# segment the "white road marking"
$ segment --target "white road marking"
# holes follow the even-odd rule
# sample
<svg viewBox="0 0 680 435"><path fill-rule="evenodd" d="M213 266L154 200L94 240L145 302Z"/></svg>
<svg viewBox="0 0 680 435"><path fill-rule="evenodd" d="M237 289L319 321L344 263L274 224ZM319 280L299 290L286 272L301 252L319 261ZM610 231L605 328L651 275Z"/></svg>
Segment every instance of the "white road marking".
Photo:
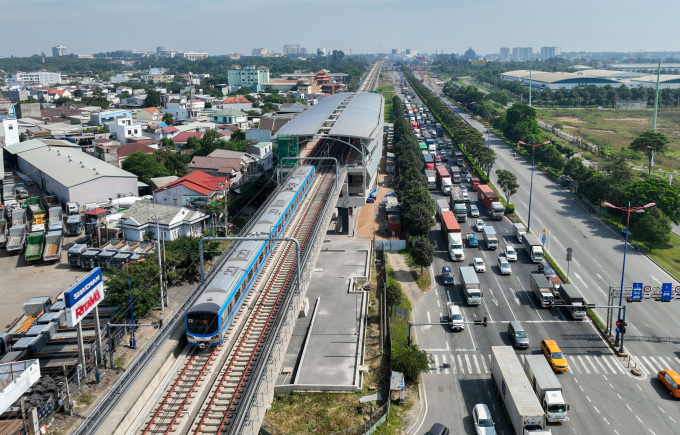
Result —
<svg viewBox="0 0 680 435"><path fill-rule="evenodd" d="M581 356L580 355L576 357L578 360L583 369L585 370L587 374L590 374L590 371L584 362Z"/></svg>
<svg viewBox="0 0 680 435"><path fill-rule="evenodd" d="M468 354L465 354L464 357L468 371L468 373L472 373L471 368L471 366L469 356Z"/></svg>
<svg viewBox="0 0 680 435"><path fill-rule="evenodd" d="M440 374L441 372L440 368L438 355L435 354L434 357L434 359L436 371L437 374Z"/></svg>
<svg viewBox="0 0 680 435"><path fill-rule="evenodd" d="M602 419L609 425L611 424L606 420L608 419L604 418Z"/></svg>
<svg viewBox="0 0 680 435"><path fill-rule="evenodd" d="M591 403L592 403L591 399L587 396L586 395L587 400Z"/></svg>
<svg viewBox="0 0 680 435"><path fill-rule="evenodd" d="M592 407L596 410L596 412L599 414L600 413L599 409L595 406Z"/></svg>
<svg viewBox="0 0 680 435"><path fill-rule="evenodd" d="M483 355L481 355L480 358L483 366L484 372L485 373L489 373L489 371L486 362L486 357Z"/></svg>
<svg viewBox="0 0 680 435"><path fill-rule="evenodd" d="M580 265L577 260L576 260L572 258L572 260L576 265L580 267Z"/></svg>
<svg viewBox="0 0 680 435"><path fill-rule="evenodd" d="M474 364L476 369L476 373L479 374L481 373L479 364L477 360L477 355L475 355L473 354L472 356Z"/></svg>
<svg viewBox="0 0 680 435"><path fill-rule="evenodd" d="M438 308L441 308L441 305L439 299L437 299L437 302Z"/></svg>
<svg viewBox="0 0 680 435"><path fill-rule="evenodd" d="M659 411L660 409L662 413L666 413L665 412L661 407L657 406L659 409Z"/></svg>
<svg viewBox="0 0 680 435"><path fill-rule="evenodd" d="M619 399L622 400L623 400L621 395L618 393L616 393Z"/></svg>
<svg viewBox="0 0 680 435"><path fill-rule="evenodd" d="M459 368L460 366L460 373L463 374L464 372L464 367L462 361L461 356L459 353L457 356L458 364Z"/></svg>
<svg viewBox="0 0 680 435"><path fill-rule="evenodd" d="M455 357L452 353L450 356L451 360L451 368L454 375L457 374L457 370L455 361Z"/></svg>
<svg viewBox="0 0 680 435"><path fill-rule="evenodd" d="M596 374L599 374L599 371L595 365L592 361L592 357L587 355L583 357L591 366L593 370Z"/></svg>
<svg viewBox="0 0 680 435"><path fill-rule="evenodd" d="M442 355L442 365L444 368L444 374L449 374L449 369L446 367L447 365L446 355Z"/></svg>
<svg viewBox="0 0 680 435"><path fill-rule="evenodd" d="M621 374L627 374L628 372L626 370L617 359L613 356L608 356L607 358L611 360L614 367L615 367L623 373Z"/></svg>
<svg viewBox="0 0 680 435"><path fill-rule="evenodd" d="M673 418L669 416L669 420L670 418L675 424L676 422Z"/></svg>
<svg viewBox="0 0 680 435"><path fill-rule="evenodd" d="M577 363L576 362L576 357L572 358L571 359L569 365L570 372L571 371L575 373L580 375L581 371ZM578 382L576 379L574 380L577 382Z"/></svg>
<svg viewBox="0 0 680 435"><path fill-rule="evenodd" d="M639 421L641 422L639 423L643 423L643 421L638 417L640 416L636 415L635 416L638 420Z"/></svg>
<svg viewBox="0 0 680 435"><path fill-rule="evenodd" d="M598 273L596 273L597 277L601 280L604 281L604 280L600 274Z"/></svg>
<svg viewBox="0 0 680 435"><path fill-rule="evenodd" d="M642 391L642 389L639 385L635 385L639 388L638 389Z"/></svg>
<svg viewBox="0 0 680 435"><path fill-rule="evenodd" d="M654 276L652 275L650 275L651 278L659 284L662 284L660 280Z"/></svg>
<svg viewBox="0 0 680 435"><path fill-rule="evenodd" d="M651 429L648 430L654 435L656 435L655 432L651 431L653 430Z"/></svg>
<svg viewBox="0 0 680 435"><path fill-rule="evenodd" d="M644 360L645 364L650 368L651 368L650 373L651 374L659 370L655 370L654 365L651 363L649 361L646 357L642 356L640 358Z"/></svg>
<svg viewBox="0 0 680 435"><path fill-rule="evenodd" d="M606 355L602 355L602 359L604 362L609 368L609 369L612 373L613 374L617 374L616 370L611 366L608 360L608 356Z"/></svg>
<svg viewBox="0 0 680 435"><path fill-rule="evenodd" d="M612 390L613 389L614 389L613 385L610 383L609 384Z"/></svg>
<svg viewBox="0 0 680 435"><path fill-rule="evenodd" d="M631 407L627 404L624 405L626 406L628 410L632 412L632 411Z"/></svg>
<svg viewBox="0 0 680 435"><path fill-rule="evenodd" d="M662 364L659 364L654 358L650 356L649 358L654 364L658 370L656 370L657 372L664 369L665 364L662 359ZM660 356L659 358L661 359Z"/></svg>
<svg viewBox="0 0 680 435"><path fill-rule="evenodd" d="M607 374L607 371L604 366L601 362L601 358L597 357L593 357L593 358L598 364L601 367L604 374ZM605 378L606 380L606 377Z"/></svg>
<svg viewBox="0 0 680 435"><path fill-rule="evenodd" d="M576 273L573 274L577 277L575 278L577 278L581 281L586 288L588 288L588 287L584 280Z"/></svg>
<svg viewBox="0 0 680 435"><path fill-rule="evenodd" d="M583 388L579 385L579 389L580 388L582 392L584 392Z"/></svg>
<svg viewBox="0 0 680 435"><path fill-rule="evenodd" d="M651 374L650 373L649 371L644 365L638 357L635 357L633 360L635 364L637 367L638 368L647 375Z"/></svg>

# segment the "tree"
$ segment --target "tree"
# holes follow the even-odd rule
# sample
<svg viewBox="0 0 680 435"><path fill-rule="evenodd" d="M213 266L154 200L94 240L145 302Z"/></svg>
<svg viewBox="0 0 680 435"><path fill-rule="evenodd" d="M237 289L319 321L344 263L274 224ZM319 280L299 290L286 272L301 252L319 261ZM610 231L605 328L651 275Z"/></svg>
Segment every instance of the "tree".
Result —
<svg viewBox="0 0 680 435"><path fill-rule="evenodd" d="M675 188L669 184L667 180L649 177L643 180L639 180L629 185L625 188L626 202L630 202L632 206L637 206L653 202L667 216L676 223L680 220L680 196Z"/></svg>
<svg viewBox="0 0 680 435"><path fill-rule="evenodd" d="M488 148L484 148L477 154L477 160L481 168L484 172L488 180L493 166L496 160L496 156L494 151Z"/></svg>
<svg viewBox="0 0 680 435"><path fill-rule="evenodd" d="M82 98L83 96L83 91L81 89L77 89L73 92L73 96L76 98Z"/></svg>
<svg viewBox="0 0 680 435"><path fill-rule="evenodd" d="M649 172L651 173L651 166L653 153L663 153L667 147L669 139L665 134L654 131L647 131L642 133L633 140L629 146L631 149L645 153L649 156L650 164Z"/></svg>
<svg viewBox="0 0 680 435"><path fill-rule="evenodd" d="M145 261L141 261L129 264L128 268L130 279L130 290L135 318L141 319L149 313L156 305L160 303L160 296L158 280L160 269L157 262L152 259L154 257L150 257ZM107 306L113 306L118 307L119 311L129 313L130 311L130 297L128 293L127 274L117 271L115 272L105 272L108 277L105 301Z"/></svg>
<svg viewBox="0 0 680 435"><path fill-rule="evenodd" d="M663 243L667 243L670 239L671 232L672 228L671 221L658 207L653 207L645 212L638 220L634 228L635 234L644 237L649 243L650 252L652 251L655 244Z"/></svg>
<svg viewBox="0 0 680 435"><path fill-rule="evenodd" d="M123 99L130 98L131 96L131 94L127 91L123 91L119 94L119 98L122 100Z"/></svg>
<svg viewBox="0 0 680 435"><path fill-rule="evenodd" d="M239 129L232 133L231 138L230 136L230 141L244 141L246 140L246 136L245 132Z"/></svg>
<svg viewBox="0 0 680 435"><path fill-rule="evenodd" d="M411 251L411 256L416 265L419 265L421 269L420 273L422 276L423 268L431 265L434 259L434 247L429 241L429 240L423 237L424 238L417 238L414 242Z"/></svg>
<svg viewBox="0 0 680 435"><path fill-rule="evenodd" d="M565 165L563 170L564 174L578 181L584 176L588 169L583 163L582 158L574 157L569 159Z"/></svg>
<svg viewBox="0 0 680 435"><path fill-rule="evenodd" d="M168 112L164 114L162 118L162 121L166 123L166 125L172 125L174 122L174 116L170 113Z"/></svg>
<svg viewBox="0 0 680 435"><path fill-rule="evenodd" d="M426 204L421 202L410 203L402 202L402 216L404 225L406 229L411 236L420 237L427 235L430 229L434 225L433 216L434 210Z"/></svg>
<svg viewBox="0 0 680 435"><path fill-rule="evenodd" d="M165 176L169 175L167 170L159 161L155 154L146 154L140 151L135 151L126 157L122 164L122 169L137 175L138 180L150 185L150 179L156 177Z"/></svg>
<svg viewBox="0 0 680 435"><path fill-rule="evenodd" d="M402 372L406 378L412 381L417 381L421 373L429 372L430 357L428 357L427 353L419 349L417 345L408 346L406 345L396 345L393 350L392 361L392 368L396 371Z"/></svg>
<svg viewBox="0 0 680 435"><path fill-rule="evenodd" d="M511 172L507 170L500 169L496 171L498 179L498 183L501 189L504 193L508 204L510 201L510 197L517 192L519 186L516 175Z"/></svg>
<svg viewBox="0 0 680 435"><path fill-rule="evenodd" d="M390 284L386 289L386 301L387 307L391 307L395 305L399 305L401 301L402 296L402 292L400 288L395 284Z"/></svg>
<svg viewBox="0 0 680 435"><path fill-rule="evenodd" d="M183 147L185 149L189 149L198 150L201 148L201 144L199 139L193 136L190 136L187 140Z"/></svg>
<svg viewBox="0 0 680 435"><path fill-rule="evenodd" d="M161 105L160 99L161 95L158 91L151 89L152 90L148 90L146 94L146 98L144 103L144 107L148 108L151 107L157 107Z"/></svg>

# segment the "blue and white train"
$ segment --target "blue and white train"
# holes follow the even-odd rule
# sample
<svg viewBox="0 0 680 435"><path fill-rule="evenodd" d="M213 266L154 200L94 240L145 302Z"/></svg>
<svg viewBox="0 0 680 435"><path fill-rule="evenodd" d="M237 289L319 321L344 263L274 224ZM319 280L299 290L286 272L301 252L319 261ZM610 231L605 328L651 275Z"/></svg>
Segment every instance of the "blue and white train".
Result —
<svg viewBox="0 0 680 435"><path fill-rule="evenodd" d="M227 260L208 284L186 315L186 335L189 343L201 347L220 344L234 315L250 290L274 245L273 241L239 241ZM303 165L296 168L276 195L267 205L267 210L259 216L249 235L264 237L280 237L293 214L304 198L315 177L315 166Z"/></svg>

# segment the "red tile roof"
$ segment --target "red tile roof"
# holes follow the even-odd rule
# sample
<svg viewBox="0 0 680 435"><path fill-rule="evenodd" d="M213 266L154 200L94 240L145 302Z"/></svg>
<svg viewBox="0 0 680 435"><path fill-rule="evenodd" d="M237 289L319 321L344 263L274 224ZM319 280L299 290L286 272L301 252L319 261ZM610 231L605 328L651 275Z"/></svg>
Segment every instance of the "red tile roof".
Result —
<svg viewBox="0 0 680 435"><path fill-rule="evenodd" d="M229 97L222 101L222 104L229 104L244 103L246 104L251 102L244 97L242 96L238 96L236 97Z"/></svg>
<svg viewBox="0 0 680 435"><path fill-rule="evenodd" d="M174 137L173 140L176 143L186 143L189 137L195 137L198 139L202 138L203 133L199 132L181 132Z"/></svg>
<svg viewBox="0 0 680 435"><path fill-rule="evenodd" d="M160 113L160 110L154 107L149 107L151 108L145 108L144 110L152 114Z"/></svg>
<svg viewBox="0 0 680 435"><path fill-rule="evenodd" d="M166 133L171 133L179 131L177 128L170 126L168 126L162 129L162 131Z"/></svg>
<svg viewBox="0 0 680 435"><path fill-rule="evenodd" d="M168 184L163 186L155 191L157 192L181 185L191 190L203 195L208 195L212 192L224 189L225 188L219 185L226 182L226 177L221 177L213 176L199 170L197 170Z"/></svg>
<svg viewBox="0 0 680 435"><path fill-rule="evenodd" d="M116 153L118 158L122 158L126 157L133 152L140 151L146 154L154 153L155 149L145 144L133 143L129 143L117 148Z"/></svg>
<svg viewBox="0 0 680 435"><path fill-rule="evenodd" d="M93 216L97 216L99 215L108 213L108 210L101 208L95 208L85 212L85 215Z"/></svg>

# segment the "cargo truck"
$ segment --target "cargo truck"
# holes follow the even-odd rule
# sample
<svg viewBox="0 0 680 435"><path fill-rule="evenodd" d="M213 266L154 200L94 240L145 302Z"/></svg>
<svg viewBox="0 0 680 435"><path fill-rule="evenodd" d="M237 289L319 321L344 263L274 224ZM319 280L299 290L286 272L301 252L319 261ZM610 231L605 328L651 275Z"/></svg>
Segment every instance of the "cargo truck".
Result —
<svg viewBox="0 0 680 435"><path fill-rule="evenodd" d="M473 306L479 305L481 302L482 294L479 279L475 270L473 267L468 266L466 267L460 267L460 280L465 298L468 305Z"/></svg>
<svg viewBox="0 0 680 435"><path fill-rule="evenodd" d="M83 244L73 244L69 249L67 253L68 260L68 264L73 267L82 267L82 254L87 251L87 245Z"/></svg>
<svg viewBox="0 0 680 435"><path fill-rule="evenodd" d="M524 247L532 262L536 263L540 263L542 261L544 256L543 251L543 247L536 235L529 233L525 233L522 237L522 243Z"/></svg>
<svg viewBox="0 0 680 435"><path fill-rule="evenodd" d="M31 197L26 200L27 207L30 211L32 222L32 226L39 225L46 225L46 213L40 198L38 197Z"/></svg>
<svg viewBox="0 0 680 435"><path fill-rule="evenodd" d="M503 218L505 209L502 204L498 200L498 195L487 185L479 185L477 190L478 192L478 197L483 207L487 210L489 217L495 220L500 220Z"/></svg>
<svg viewBox="0 0 680 435"><path fill-rule="evenodd" d="M452 182L456 184L462 183L461 182L461 172L460 167L456 166L450 166L450 173L452 178Z"/></svg>
<svg viewBox="0 0 680 435"><path fill-rule="evenodd" d="M465 201L462 190L457 186L453 186L450 192L450 208L455 211L455 205L458 204L465 204Z"/></svg>
<svg viewBox="0 0 680 435"><path fill-rule="evenodd" d="M53 206L48 209L48 231L52 232L55 231L63 232L63 212L60 206Z"/></svg>
<svg viewBox="0 0 680 435"><path fill-rule="evenodd" d="M562 387L551 367L543 355L526 355L524 363L524 369L529 381L541 404L548 422L562 422L568 420L567 412L570 406L565 402L562 392Z"/></svg>
<svg viewBox="0 0 680 435"><path fill-rule="evenodd" d="M435 190L437 186L436 179L436 173L434 169L425 169L424 173L426 178L427 184L429 190Z"/></svg>
<svg viewBox="0 0 680 435"><path fill-rule="evenodd" d="M469 232L471 233L466 233L466 238L468 242L469 247L478 247L478 241L477 237L475 233Z"/></svg>
<svg viewBox="0 0 680 435"><path fill-rule="evenodd" d="M24 225L27 223L27 219L26 212L24 209L18 208L16 208L11 210L11 217L12 227L20 225Z"/></svg>
<svg viewBox="0 0 680 435"><path fill-rule="evenodd" d="M452 185L451 181L451 177L447 169L443 166L436 166L435 171L437 184L443 194L448 195L451 189Z"/></svg>
<svg viewBox="0 0 680 435"><path fill-rule="evenodd" d="M473 177L472 177L470 182L472 190L475 191L477 190L479 185L480 185L480 181L479 178Z"/></svg>
<svg viewBox="0 0 680 435"><path fill-rule="evenodd" d="M498 246L498 239L495 230L492 226L484 226L484 239L486 243L488 249L495 250Z"/></svg>
<svg viewBox="0 0 680 435"><path fill-rule="evenodd" d="M8 254L17 254L23 252L24 247L26 239L26 226L23 224L19 225L14 225L10 228L7 242L6 247Z"/></svg>
<svg viewBox="0 0 680 435"><path fill-rule="evenodd" d="M447 242L448 251L452 261L463 261L465 258L463 247L462 236L460 227L452 211L442 212L441 228L444 238Z"/></svg>
<svg viewBox="0 0 680 435"><path fill-rule="evenodd" d="M66 223L66 235L71 236L77 236L81 234L83 227L82 223L82 219L80 215L72 215L68 217Z"/></svg>
<svg viewBox="0 0 680 435"><path fill-rule="evenodd" d="M61 254L63 238L63 231L51 231L46 234L45 240L45 246L43 256L43 261L48 262L60 262L61 258Z"/></svg>
<svg viewBox="0 0 680 435"><path fill-rule="evenodd" d="M454 204L454 213L458 222L466 222L467 220L467 216L468 212L467 207L464 203L458 203Z"/></svg>
<svg viewBox="0 0 680 435"><path fill-rule="evenodd" d="M25 258L27 263L35 262L41 260L43 252L45 235L44 236L44 231L40 230L38 231L31 231L28 236L26 248L25 253Z"/></svg>
<svg viewBox="0 0 680 435"><path fill-rule="evenodd" d="M529 381L513 348L509 346L491 346L491 375L494 386L516 435L544 435L551 433L546 428L545 415L540 403L532 389Z"/></svg>
<svg viewBox="0 0 680 435"><path fill-rule="evenodd" d="M554 286L555 305L559 304L567 305L573 319L576 320L583 320L586 315L586 305L583 297L573 284L566 284L562 283L557 286Z"/></svg>
<svg viewBox="0 0 680 435"><path fill-rule="evenodd" d="M450 211L449 204L448 200L444 199L438 199L435 204L436 206L436 213L437 219L441 220L441 216L443 212Z"/></svg>
<svg viewBox="0 0 680 435"><path fill-rule="evenodd" d="M0 216L0 247L4 247L6 245L7 241L7 222L8 221L4 220L4 216ZM4 210L1 211L4 213Z"/></svg>
<svg viewBox="0 0 680 435"><path fill-rule="evenodd" d="M513 232L516 238L519 243L522 243L522 239L524 234L526 234L526 230L524 225L520 222L518 223L514 223L513 226Z"/></svg>
<svg viewBox="0 0 680 435"><path fill-rule="evenodd" d="M552 292L552 285L549 279L541 272L532 272L530 275L530 285L535 297L542 307L551 307L554 302L554 296Z"/></svg>

